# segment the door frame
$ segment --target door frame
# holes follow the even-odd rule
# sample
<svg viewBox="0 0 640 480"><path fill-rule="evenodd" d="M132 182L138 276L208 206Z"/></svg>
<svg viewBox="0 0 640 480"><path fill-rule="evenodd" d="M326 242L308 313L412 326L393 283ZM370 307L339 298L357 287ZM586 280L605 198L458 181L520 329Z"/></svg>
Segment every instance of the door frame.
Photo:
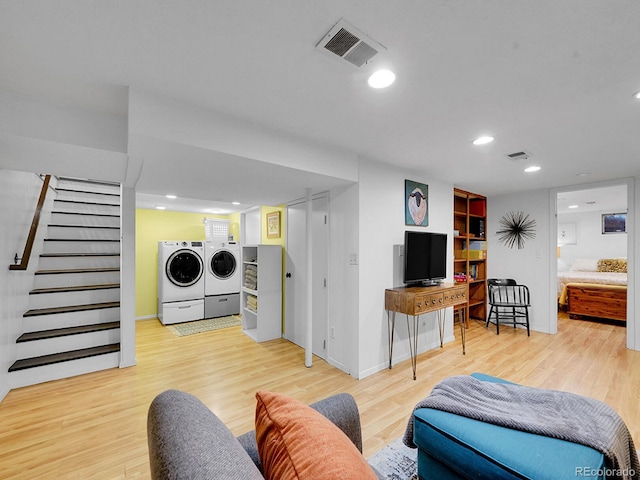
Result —
<svg viewBox="0 0 640 480"><path fill-rule="evenodd" d="M555 188L550 190L550 223L549 228L550 236L550 252L555 252L557 247L557 198L560 193L596 188L625 185L627 189L627 293L627 310L626 347L632 350L640 350L640 337L635 316L635 248L635 226L634 222L635 214L635 185L634 178L624 178L615 180L574 185ZM557 334L557 260L555 255L549 255L549 269L551 278L549 284L549 298L553 300L550 304L549 313L550 323L550 333Z"/></svg>

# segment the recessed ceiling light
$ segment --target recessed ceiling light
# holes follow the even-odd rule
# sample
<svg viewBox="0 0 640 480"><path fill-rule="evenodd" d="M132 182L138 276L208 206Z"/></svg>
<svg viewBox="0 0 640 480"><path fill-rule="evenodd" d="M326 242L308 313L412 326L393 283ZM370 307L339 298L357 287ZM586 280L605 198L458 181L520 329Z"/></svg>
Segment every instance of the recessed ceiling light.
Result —
<svg viewBox="0 0 640 480"><path fill-rule="evenodd" d="M635 92L634 97L635 99L640 100L640 91L636 93Z"/></svg>
<svg viewBox="0 0 640 480"><path fill-rule="evenodd" d="M370 87L378 89L385 88L389 86L394 83L396 77L394 73L389 70L383 69L375 72L369 77L368 82Z"/></svg>
<svg viewBox="0 0 640 480"><path fill-rule="evenodd" d="M167 193L166 198L171 199L176 199L177 197L176 195L168 194Z"/></svg>
<svg viewBox="0 0 640 480"><path fill-rule="evenodd" d="M165 210L166 208L165 206L157 205L155 208L159 210Z"/></svg>
<svg viewBox="0 0 640 480"><path fill-rule="evenodd" d="M525 172L528 173L536 172L541 170L541 167L539 166L533 165L524 169Z"/></svg>
<svg viewBox="0 0 640 480"><path fill-rule="evenodd" d="M581 173L577 173L575 176L581 177L590 175L590 172L579 172Z"/></svg>
<svg viewBox="0 0 640 480"><path fill-rule="evenodd" d="M570 209L574 209L580 207L577 205L569 205L568 208Z"/></svg>
<svg viewBox="0 0 640 480"><path fill-rule="evenodd" d="M231 203L234 205L240 205L240 202L235 201Z"/></svg>
<svg viewBox="0 0 640 480"><path fill-rule="evenodd" d="M472 143L475 145L484 145L490 143L494 141L494 137L490 136L483 136L476 138Z"/></svg>

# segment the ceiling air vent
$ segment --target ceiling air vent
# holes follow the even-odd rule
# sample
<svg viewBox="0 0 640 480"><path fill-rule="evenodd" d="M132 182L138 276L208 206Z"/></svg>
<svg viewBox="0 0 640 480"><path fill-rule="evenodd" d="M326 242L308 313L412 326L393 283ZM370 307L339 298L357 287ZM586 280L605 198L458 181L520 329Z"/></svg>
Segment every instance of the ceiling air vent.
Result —
<svg viewBox="0 0 640 480"><path fill-rule="evenodd" d="M508 156L510 160L515 161L521 160L525 160L529 158L529 156L526 152L522 151L518 152L506 155Z"/></svg>
<svg viewBox="0 0 640 480"><path fill-rule="evenodd" d="M357 67L361 67L371 60L374 56L387 49L385 47L372 39L344 20L340 19L316 46L316 49L332 54L348 62Z"/></svg>

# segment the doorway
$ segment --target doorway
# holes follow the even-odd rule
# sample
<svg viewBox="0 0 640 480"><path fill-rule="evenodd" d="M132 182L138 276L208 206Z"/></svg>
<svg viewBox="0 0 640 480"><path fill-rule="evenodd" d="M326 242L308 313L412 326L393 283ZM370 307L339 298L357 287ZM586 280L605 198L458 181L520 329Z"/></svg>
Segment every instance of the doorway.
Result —
<svg viewBox="0 0 640 480"><path fill-rule="evenodd" d="M287 205L287 241L285 273L285 325L284 338L304 348L305 344L306 294L307 283L306 262L306 200L300 200ZM328 348L327 289L328 267L328 217L329 198L327 192L312 197L312 305L312 353L326 361Z"/></svg>
<svg viewBox="0 0 640 480"><path fill-rule="evenodd" d="M633 295L632 267L634 263L633 249L634 233L632 224L625 222L633 216L633 181L629 179L555 189L552 194L552 206L553 210L552 235L553 249L556 253L551 262L551 287L558 302L553 307L551 332L557 331L557 313L559 307L568 313L582 312L573 316L578 320L601 318L627 327L627 348L635 348L634 335L635 327ZM621 221L622 226L612 227L610 222L612 218L616 221ZM595 285L595 291L589 290Z"/></svg>

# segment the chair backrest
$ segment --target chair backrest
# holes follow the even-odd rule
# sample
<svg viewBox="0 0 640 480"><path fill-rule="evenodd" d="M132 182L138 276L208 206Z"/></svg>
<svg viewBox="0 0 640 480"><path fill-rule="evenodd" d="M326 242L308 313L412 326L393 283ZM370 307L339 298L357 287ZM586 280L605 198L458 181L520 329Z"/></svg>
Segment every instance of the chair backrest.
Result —
<svg viewBox="0 0 640 480"><path fill-rule="evenodd" d="M491 278L487 280L487 282L488 286L497 285L503 286L508 285L517 285L517 282L513 279L505 278L507 279Z"/></svg>
<svg viewBox="0 0 640 480"><path fill-rule="evenodd" d="M519 285L512 279L488 279L489 304L493 305L526 306L530 306L530 296L528 287L524 285Z"/></svg>

